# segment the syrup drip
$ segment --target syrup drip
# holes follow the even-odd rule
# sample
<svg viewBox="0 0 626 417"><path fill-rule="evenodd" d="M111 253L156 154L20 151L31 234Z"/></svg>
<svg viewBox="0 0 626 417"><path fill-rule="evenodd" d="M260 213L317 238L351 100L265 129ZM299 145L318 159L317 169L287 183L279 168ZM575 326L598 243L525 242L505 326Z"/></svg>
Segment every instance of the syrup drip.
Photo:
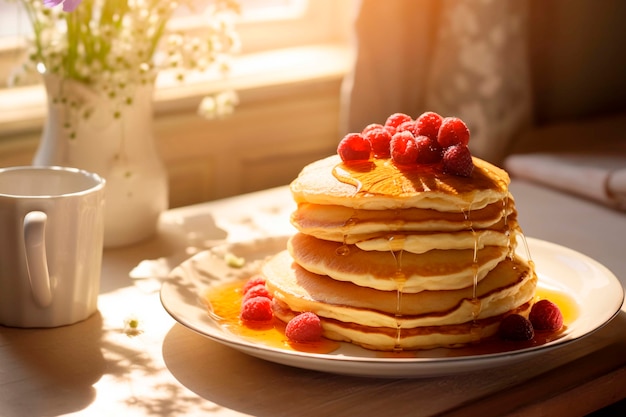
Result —
<svg viewBox="0 0 626 417"><path fill-rule="evenodd" d="M350 252L349 246L346 244L347 236L344 235L343 242L341 246L337 247L337 250L336 248L335 253L339 256L347 256Z"/></svg>
<svg viewBox="0 0 626 417"><path fill-rule="evenodd" d="M507 246L508 258L512 260L514 258L515 240L514 236L511 234L510 229L505 230L505 235L507 239Z"/></svg>
<svg viewBox="0 0 626 417"><path fill-rule="evenodd" d="M478 283L478 272L479 268L478 261L478 243L479 245L477 234L473 228L471 229L473 236L474 240L473 257L472 263L473 279L473 289L472 296L473 300L476 300L477 296L476 292Z"/></svg>
<svg viewBox="0 0 626 417"><path fill-rule="evenodd" d="M503 200L503 204L502 211L505 225L508 225L508 214L507 209L509 202L509 195L508 192L506 196Z"/></svg>
<svg viewBox="0 0 626 417"><path fill-rule="evenodd" d="M508 258L512 260L514 258L514 254L516 243L515 234L511 234L511 230L514 226L514 224L509 225L508 214L507 208L509 204L509 195L507 192L507 195L503 201L502 211L502 215L504 219L505 226L511 226L506 228L505 233L506 238L507 236L507 244Z"/></svg>
<svg viewBox="0 0 626 417"><path fill-rule="evenodd" d="M403 289L407 279L402 269L402 259L403 249L402 251L404 236L398 235L400 236L392 236L388 237L389 249L390 254L393 256L396 264L396 271L393 278L396 283L396 311L395 315L397 319L402 316L402 307ZM394 348L394 351L402 351L401 344L402 333L401 324L399 320L396 320L396 340ZM400 251L396 249L400 247Z"/></svg>
<svg viewBox="0 0 626 417"><path fill-rule="evenodd" d="M358 224L358 219L355 217L353 216L346 220L343 226L343 229L347 231L349 229L354 226Z"/></svg>
<svg viewBox="0 0 626 417"><path fill-rule="evenodd" d="M403 291L401 284L397 290L397 301L396 324L396 340L394 348L394 351L402 351L401 343L402 333L401 323L399 319L402 315L400 311L402 301L402 297Z"/></svg>
<svg viewBox="0 0 626 417"><path fill-rule="evenodd" d="M333 176L342 182L351 185L355 186L355 194L360 192L363 186L362 182L352 176L349 172L344 169L339 165L338 165L333 168Z"/></svg>
<svg viewBox="0 0 626 417"><path fill-rule="evenodd" d="M344 223L342 227L343 236L342 245L336 249L336 254L340 256L345 256L349 254L350 250L347 244L347 240L350 230L353 226L357 225L359 221L355 215L356 211L354 211L352 216L347 219Z"/></svg>
<svg viewBox="0 0 626 417"><path fill-rule="evenodd" d="M403 349L401 345L401 338L402 330L400 325L398 322L397 326L396 337L396 341L394 346L393 349L394 352L399 352L403 351Z"/></svg>
<svg viewBox="0 0 626 417"><path fill-rule="evenodd" d="M522 246L523 246L525 251L526 259L532 271L534 272L535 268L535 264L533 260L532 259L528 244L525 236L522 231L518 231L517 234L520 238L522 242Z"/></svg>
<svg viewBox="0 0 626 417"><path fill-rule="evenodd" d="M471 221L472 204L470 203L467 208L461 210L464 216L466 228L472 232L473 240L472 277L473 275L472 284L472 298L470 301L472 304L472 320L475 322L481 310L481 302L477 295L478 276L479 268L478 258L479 242L478 235L474 229L472 219Z"/></svg>

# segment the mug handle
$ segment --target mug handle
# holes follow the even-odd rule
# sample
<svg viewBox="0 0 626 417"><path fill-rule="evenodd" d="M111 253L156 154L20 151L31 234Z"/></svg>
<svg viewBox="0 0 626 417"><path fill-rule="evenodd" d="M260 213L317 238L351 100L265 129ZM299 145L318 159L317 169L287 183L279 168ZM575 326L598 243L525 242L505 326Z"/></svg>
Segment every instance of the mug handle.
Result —
<svg viewBox="0 0 626 417"><path fill-rule="evenodd" d="M47 216L44 212L38 211L30 211L24 218L23 228L26 260L32 294L36 303L41 307L46 307L50 305L52 301L52 295L46 255L45 234L45 229L47 220Z"/></svg>

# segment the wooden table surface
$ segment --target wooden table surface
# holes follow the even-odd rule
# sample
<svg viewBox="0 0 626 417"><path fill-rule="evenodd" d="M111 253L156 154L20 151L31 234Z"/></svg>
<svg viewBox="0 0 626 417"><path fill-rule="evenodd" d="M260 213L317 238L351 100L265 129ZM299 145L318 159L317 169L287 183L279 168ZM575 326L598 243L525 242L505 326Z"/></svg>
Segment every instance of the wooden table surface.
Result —
<svg viewBox="0 0 626 417"><path fill-rule="evenodd" d="M242 415L265 416L366 416L495 415L570 416L583 415L626 397L626 310L624 306L615 319L597 332L564 347L509 365L442 377L404 379L353 377L300 369L261 360L222 345L184 327L167 314L160 303L159 289L169 270L194 253L225 241L236 241L292 232L287 216L293 207L286 187L168 211L163 216L157 237L135 246L105 251L98 313L82 323L54 329L17 329L0 327L0 417L73 415L88 416L219 416ZM516 198L521 223L526 235L568 246L603 263L626 284L626 260L622 236L626 235L626 214L525 182L513 182L511 189ZM140 323L136 332L127 325L132 319Z"/></svg>

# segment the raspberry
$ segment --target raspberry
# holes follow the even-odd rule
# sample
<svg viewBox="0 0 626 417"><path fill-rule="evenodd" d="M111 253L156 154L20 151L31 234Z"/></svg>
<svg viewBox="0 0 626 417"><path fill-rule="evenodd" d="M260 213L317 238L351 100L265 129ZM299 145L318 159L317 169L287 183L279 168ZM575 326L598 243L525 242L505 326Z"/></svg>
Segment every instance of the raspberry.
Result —
<svg viewBox="0 0 626 417"><path fill-rule="evenodd" d="M558 306L549 300L544 299L539 301L534 304L529 315L529 319L535 329L539 331L557 331L561 329L563 325L563 316Z"/></svg>
<svg viewBox="0 0 626 417"><path fill-rule="evenodd" d="M418 154L416 162L420 164L429 164L439 162L442 158L443 150L436 141L427 136L417 136L415 140L418 152Z"/></svg>
<svg viewBox="0 0 626 417"><path fill-rule="evenodd" d="M377 129L382 129L385 127L382 125L377 123L373 123L368 125L361 131L361 133L364 137L369 131Z"/></svg>
<svg viewBox="0 0 626 417"><path fill-rule="evenodd" d="M263 276L259 275L254 275L245 283L241 291L245 294L246 293L253 287L260 284L265 284L265 279Z"/></svg>
<svg viewBox="0 0 626 417"><path fill-rule="evenodd" d="M414 136L417 136L417 129L416 122L411 120L412 121L407 121L400 124L396 129L396 133L398 132L407 131L411 132Z"/></svg>
<svg viewBox="0 0 626 417"><path fill-rule="evenodd" d="M425 112L417 118L415 123L417 132L415 136L422 135L427 136L433 140L437 140L438 134L443 118L438 114L434 112Z"/></svg>
<svg viewBox="0 0 626 417"><path fill-rule="evenodd" d="M320 319L315 313L309 312L303 312L292 319L288 322L285 330L285 334L290 341L299 343L314 342L319 341L322 336L322 327Z"/></svg>
<svg viewBox="0 0 626 417"><path fill-rule="evenodd" d="M501 321L498 331L499 336L504 340L515 341L526 341L531 340L534 336L534 330L530 321L523 316L516 314L510 314Z"/></svg>
<svg viewBox="0 0 626 417"><path fill-rule="evenodd" d="M409 131L403 131L395 134L392 138L390 144L391 157L396 164L401 165L415 164L418 154L418 152L414 137Z"/></svg>
<svg viewBox="0 0 626 417"><path fill-rule="evenodd" d="M243 321L252 322L266 322L272 320L273 316L270 298L258 296L250 298L244 302L243 302L240 313L240 317Z"/></svg>
<svg viewBox="0 0 626 417"><path fill-rule="evenodd" d="M390 143L392 136L387 130L382 127L370 130L363 135L370 143L374 156L380 158L388 158L390 155Z"/></svg>
<svg viewBox="0 0 626 417"><path fill-rule="evenodd" d="M444 172L459 176L468 177L471 175L474 167L471 153L468 147L464 145L456 145L450 147L443 152L443 166Z"/></svg>
<svg viewBox="0 0 626 417"><path fill-rule="evenodd" d="M272 297L268 290L267 289L264 284L258 284L248 289L249 290L244 293L243 301L244 303L249 299L256 297L265 297L271 299Z"/></svg>
<svg viewBox="0 0 626 417"><path fill-rule="evenodd" d="M461 119L454 117L447 117L442 120L438 133L437 138L440 145L445 148L455 145L463 145L467 146L469 142L470 136L469 130L465 124Z"/></svg>
<svg viewBox="0 0 626 417"><path fill-rule="evenodd" d="M388 117L385 123L385 126L394 127L392 128L396 129L403 123L408 121L412 121L412 118L410 116L403 113L394 113Z"/></svg>
<svg viewBox="0 0 626 417"><path fill-rule="evenodd" d="M339 143L337 151L341 158L344 162L351 161L367 160L370 158L371 150L371 143L360 134L356 133L349 133Z"/></svg>

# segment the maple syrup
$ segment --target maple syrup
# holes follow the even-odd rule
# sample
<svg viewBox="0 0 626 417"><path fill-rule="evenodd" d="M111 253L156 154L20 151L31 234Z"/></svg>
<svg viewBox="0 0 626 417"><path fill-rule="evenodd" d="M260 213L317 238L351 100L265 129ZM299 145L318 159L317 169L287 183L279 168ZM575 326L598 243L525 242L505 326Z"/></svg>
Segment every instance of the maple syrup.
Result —
<svg viewBox="0 0 626 417"><path fill-rule="evenodd" d="M242 323L239 317L243 296L243 286L246 281L235 281L213 287L204 294L204 300L208 306L210 316L225 330L244 339L271 347L280 349L313 353L329 353L339 348L339 343L323 338L319 342L301 343L294 343L288 340L285 335L285 324L276 318L270 322L256 323Z"/></svg>
<svg viewBox="0 0 626 417"><path fill-rule="evenodd" d="M461 177L451 174L445 173L439 164L414 165L405 167L399 167L390 159L382 159L376 158L368 161L353 161L349 164L339 163L333 167L332 174L338 181L355 187L355 195L367 194L374 195L385 195L395 197L407 196L415 193L435 191L444 193L457 195L470 194L477 189L484 190L490 189L503 191L508 188L507 182L484 167L476 166L471 177Z"/></svg>

